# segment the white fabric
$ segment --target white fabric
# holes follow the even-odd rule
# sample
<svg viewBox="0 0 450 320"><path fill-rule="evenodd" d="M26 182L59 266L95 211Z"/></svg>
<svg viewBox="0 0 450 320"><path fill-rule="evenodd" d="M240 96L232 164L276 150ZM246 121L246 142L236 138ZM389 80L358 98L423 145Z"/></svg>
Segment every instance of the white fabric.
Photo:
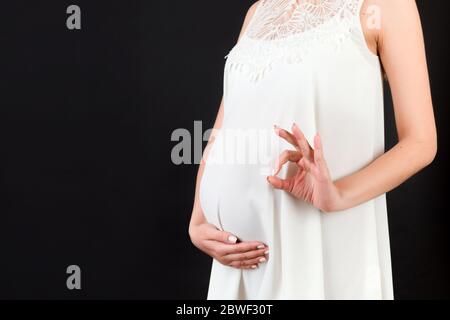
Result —
<svg viewBox="0 0 450 320"><path fill-rule="evenodd" d="M270 247L269 259L256 270L240 270L225 266L214 260L211 272L208 299L393 299L390 253L385 195L354 208L337 213L324 213L282 191L274 190L265 179L272 162L262 161L219 161L240 156L238 148L229 148L230 137L225 133L245 133L245 148L267 154L272 161L285 149L293 149L290 145L276 137L273 131L274 124L290 130L292 123L296 122L312 145L314 133L321 133L326 158L333 180L360 170L384 152L383 84L379 59L367 48L359 16L363 0L262 0L258 5L246 32L227 57L224 78L224 117L222 127L211 149L200 186L200 201L207 220L219 228L233 233L241 239L262 241ZM278 175L283 178L292 173L294 166L289 164ZM269 134L271 141L268 149L265 139Z"/></svg>

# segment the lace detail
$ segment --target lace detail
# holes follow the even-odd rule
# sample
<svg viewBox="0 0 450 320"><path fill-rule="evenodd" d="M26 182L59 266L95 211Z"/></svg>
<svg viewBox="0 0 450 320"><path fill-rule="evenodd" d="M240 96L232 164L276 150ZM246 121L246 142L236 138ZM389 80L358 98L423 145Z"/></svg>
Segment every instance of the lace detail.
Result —
<svg viewBox="0 0 450 320"><path fill-rule="evenodd" d="M289 63L296 63L302 61L304 57L317 42L323 43L327 42L332 44L337 49L355 25L356 20L359 24L359 16L360 0L260 0L252 19L241 39L228 54L226 68L244 71L254 81L260 79L266 71L270 69L274 61L283 61Z"/></svg>

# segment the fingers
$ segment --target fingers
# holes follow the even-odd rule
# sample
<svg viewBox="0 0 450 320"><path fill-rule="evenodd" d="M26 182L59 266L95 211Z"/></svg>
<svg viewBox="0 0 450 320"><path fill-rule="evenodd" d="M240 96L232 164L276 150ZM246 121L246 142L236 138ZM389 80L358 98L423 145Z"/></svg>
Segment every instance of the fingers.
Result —
<svg viewBox="0 0 450 320"><path fill-rule="evenodd" d="M292 145L299 151L301 151L296 138L294 135L287 131L283 129L276 125L274 125L274 128L277 135L285 140Z"/></svg>
<svg viewBox="0 0 450 320"><path fill-rule="evenodd" d="M329 170L323 155L323 148L320 135L318 134L317 133L314 139L314 161L320 172L325 179L329 179L330 177Z"/></svg>
<svg viewBox="0 0 450 320"><path fill-rule="evenodd" d="M226 258L232 261L243 261L255 259L259 257L264 256L269 253L267 248L263 248L263 249L254 250L245 252L237 253L232 253L225 256L225 258Z"/></svg>
<svg viewBox="0 0 450 320"><path fill-rule="evenodd" d="M316 178L320 173L317 166L306 158L303 158L299 163L299 165L303 168L305 172L308 172L312 173Z"/></svg>
<svg viewBox="0 0 450 320"><path fill-rule="evenodd" d="M266 245L260 242L243 242L236 244L226 244L220 241L214 240L205 240L203 243L206 249L211 252L213 256L218 257L223 257L232 254L238 254L245 253L258 250L263 251L268 249Z"/></svg>
<svg viewBox="0 0 450 320"><path fill-rule="evenodd" d="M228 232L219 230L213 226L211 224L211 228L207 228L205 232L206 232L205 237L208 240L213 240L229 244L234 244L238 242L238 238L234 235Z"/></svg>
<svg viewBox="0 0 450 320"><path fill-rule="evenodd" d="M238 254L251 252L252 251L258 250L262 251L267 250L267 246L264 244L260 242L253 241L251 242L242 242L234 245L230 245L223 247L222 255Z"/></svg>
<svg viewBox="0 0 450 320"><path fill-rule="evenodd" d="M297 141L298 146L299 146L301 151L306 158L311 159L312 149L308 142L303 133L300 129L297 124L294 123L292 127L292 131Z"/></svg>
<svg viewBox="0 0 450 320"><path fill-rule="evenodd" d="M303 154L303 158L300 157L297 161L304 169L318 176L318 178L325 179L329 179L330 177L329 170L323 154L323 148L320 136L318 133L314 138L314 150L310 145L305 136L296 123L294 123L292 127L292 134L287 131L275 126L276 133L294 146ZM274 175L278 174L282 166L288 161L295 161L293 160L299 156L293 151L282 154L278 161L274 171ZM284 189L289 186L287 184L277 180L271 179L279 189Z"/></svg>
<svg viewBox="0 0 450 320"><path fill-rule="evenodd" d="M296 148L297 150L302 152L304 156L311 157L312 153L312 148L303 133L295 122L292 127L292 133L288 132L288 131L283 129L276 125L274 127L276 134L285 140Z"/></svg>
<svg viewBox="0 0 450 320"><path fill-rule="evenodd" d="M250 266L256 265L260 263L264 263L267 261L268 249L263 249L261 250L256 250L243 253L233 254L228 255L223 258L228 265L241 267L244 266Z"/></svg>
<svg viewBox="0 0 450 320"><path fill-rule="evenodd" d="M255 258L247 260L239 260L233 261L227 265L229 265L229 266L241 269L257 269L260 263L265 263L267 260L267 258L263 256L260 256Z"/></svg>
<svg viewBox="0 0 450 320"><path fill-rule="evenodd" d="M300 152L296 151L289 150L285 150L276 161L275 168L273 174L275 176L279 173L282 167L283 166L288 162L293 162L297 163L302 157L302 155Z"/></svg>
<svg viewBox="0 0 450 320"><path fill-rule="evenodd" d="M268 176L267 179L268 182L276 189L287 191L287 192L291 192L291 191L293 187L293 180L291 179L280 179L279 177L273 176Z"/></svg>
<svg viewBox="0 0 450 320"><path fill-rule="evenodd" d="M201 242L200 249L223 264L241 269L256 269L259 263L263 263L267 261L268 257L268 248L264 243L257 241L238 242L238 238L231 233L219 230L212 224L205 224L201 233L203 238Z"/></svg>
<svg viewBox="0 0 450 320"><path fill-rule="evenodd" d="M237 244L224 244L224 243L212 240L206 240L204 243L210 255L221 263L221 264L241 269L247 269L256 268L259 263L263 263L267 261L269 252L268 247L260 242L244 242Z"/></svg>

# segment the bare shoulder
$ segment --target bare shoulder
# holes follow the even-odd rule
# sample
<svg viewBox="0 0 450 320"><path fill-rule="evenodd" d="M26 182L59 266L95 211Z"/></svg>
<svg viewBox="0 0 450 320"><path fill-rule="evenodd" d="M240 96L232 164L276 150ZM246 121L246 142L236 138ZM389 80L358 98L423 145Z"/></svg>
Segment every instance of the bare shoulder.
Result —
<svg viewBox="0 0 450 320"><path fill-rule="evenodd" d="M365 0L363 2L360 14L362 26L368 47L373 53L377 54L382 47L384 38L386 38L386 33L391 33L396 31L394 30L402 30L397 26L412 26L417 25L418 17L418 13L415 0Z"/></svg>
<svg viewBox="0 0 450 320"><path fill-rule="evenodd" d="M380 46L390 46L395 42L399 42L400 39L408 37L411 38L420 38L422 34L420 18L417 6L415 0L377 0L380 6L382 17L381 15L382 26L380 34Z"/></svg>
<svg viewBox="0 0 450 320"><path fill-rule="evenodd" d="M377 7L381 15L382 22L387 25L392 24L397 22L395 21L404 21L408 20L412 21L417 18L418 14L417 6L415 0L365 0L364 6L369 7Z"/></svg>
<svg viewBox="0 0 450 320"><path fill-rule="evenodd" d="M257 7L261 1L262 0L257 0L259 1L256 1L252 4L248 10L247 15L247 16L251 16L249 17L251 18L256 10Z"/></svg>

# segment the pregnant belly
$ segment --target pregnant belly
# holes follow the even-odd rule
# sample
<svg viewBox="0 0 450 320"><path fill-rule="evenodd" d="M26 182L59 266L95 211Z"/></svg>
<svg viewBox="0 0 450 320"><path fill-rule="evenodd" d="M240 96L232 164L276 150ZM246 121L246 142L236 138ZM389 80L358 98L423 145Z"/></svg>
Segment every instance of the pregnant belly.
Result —
<svg viewBox="0 0 450 320"><path fill-rule="evenodd" d="M240 240L247 241L267 241L267 233L270 228L270 220L273 208L273 191L268 184L266 180L266 176L262 175L260 166L256 165L228 165L210 164L206 163L200 187L200 200L203 211L208 222L222 230L230 232L236 235Z"/></svg>

